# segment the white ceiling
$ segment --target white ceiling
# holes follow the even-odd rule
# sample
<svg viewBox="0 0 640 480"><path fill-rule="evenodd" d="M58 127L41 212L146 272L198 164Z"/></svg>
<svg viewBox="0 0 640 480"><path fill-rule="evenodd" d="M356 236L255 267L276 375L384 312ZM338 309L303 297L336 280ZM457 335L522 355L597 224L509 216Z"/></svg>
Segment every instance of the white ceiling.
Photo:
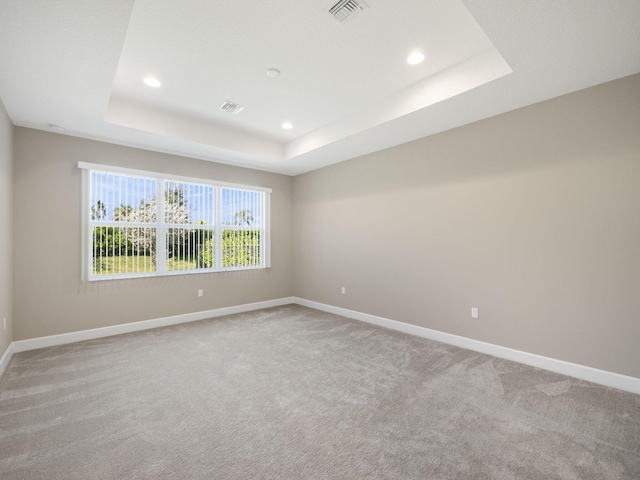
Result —
<svg viewBox="0 0 640 480"><path fill-rule="evenodd" d="M636 0L362 0L363 11L344 24L327 13L338 0L189 0L109 0L0 0L0 96L14 125L50 131L52 124L65 128L65 134L294 175L439 132L580 89L640 72L640 1ZM218 109L227 100L246 107L237 116ZM405 59L414 49L425 53L425 62L412 66ZM147 87L141 80L151 74L163 82L160 88ZM265 75L270 67L282 71L277 79ZM280 128L285 120L295 125L290 131Z"/></svg>

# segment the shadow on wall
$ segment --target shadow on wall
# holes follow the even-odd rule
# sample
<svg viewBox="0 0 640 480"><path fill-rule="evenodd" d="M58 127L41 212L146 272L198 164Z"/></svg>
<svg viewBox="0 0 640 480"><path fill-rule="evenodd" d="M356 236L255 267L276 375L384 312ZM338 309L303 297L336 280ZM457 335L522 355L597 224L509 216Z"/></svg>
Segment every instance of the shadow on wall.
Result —
<svg viewBox="0 0 640 480"><path fill-rule="evenodd" d="M333 198L354 197L373 192L377 195L385 191L402 190L478 180L482 178L516 174L579 162L605 161L613 152L616 156L637 154L640 145L640 74L570 94L465 126L298 176L295 180L296 201L313 201L315 197L326 201ZM307 178L315 179L311 184Z"/></svg>

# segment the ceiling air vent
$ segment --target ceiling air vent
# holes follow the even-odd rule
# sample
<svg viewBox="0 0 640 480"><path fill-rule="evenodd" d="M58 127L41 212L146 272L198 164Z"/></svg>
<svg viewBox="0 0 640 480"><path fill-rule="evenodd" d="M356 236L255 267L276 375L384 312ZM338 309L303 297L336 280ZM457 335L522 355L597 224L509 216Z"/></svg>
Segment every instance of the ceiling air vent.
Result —
<svg viewBox="0 0 640 480"><path fill-rule="evenodd" d="M336 20L342 23L346 22L354 17L364 9L361 4L354 0L340 0L334 5L329 9L329 14L333 16Z"/></svg>
<svg viewBox="0 0 640 480"><path fill-rule="evenodd" d="M222 110L233 114L237 114L242 110L244 109L244 106L231 102L227 101L225 103L221 105L220 110Z"/></svg>

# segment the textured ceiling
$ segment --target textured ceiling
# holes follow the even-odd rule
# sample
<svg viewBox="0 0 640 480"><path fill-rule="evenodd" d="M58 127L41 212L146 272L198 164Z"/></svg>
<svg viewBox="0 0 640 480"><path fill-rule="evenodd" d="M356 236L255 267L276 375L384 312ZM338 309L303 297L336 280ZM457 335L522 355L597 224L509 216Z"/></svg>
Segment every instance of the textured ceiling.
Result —
<svg viewBox="0 0 640 480"><path fill-rule="evenodd" d="M405 0L398 2L367 0L358 16L342 24L327 13L336 0L275 0L270 2L193 0L189 2L140 0L61 0L56 2L0 0L0 96L14 125L48 130L51 124L62 126L67 134L295 175L603 82L640 72L640 1L603 2L599 0L542 0L516 1ZM246 106L237 116L218 109L227 99ZM408 65L405 58L413 49L422 51L426 57L422 65ZM163 82L156 90L141 82L150 73ZM278 68L282 73L277 79L266 76L267 68ZM290 131L280 127L285 120L295 125Z"/></svg>

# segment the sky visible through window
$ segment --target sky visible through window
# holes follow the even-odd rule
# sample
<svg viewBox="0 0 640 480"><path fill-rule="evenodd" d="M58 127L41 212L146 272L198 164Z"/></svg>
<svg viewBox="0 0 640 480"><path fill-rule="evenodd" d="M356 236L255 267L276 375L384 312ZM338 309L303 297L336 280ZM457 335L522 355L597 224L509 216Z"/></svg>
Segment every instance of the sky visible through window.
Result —
<svg viewBox="0 0 640 480"><path fill-rule="evenodd" d="M166 182L169 192L173 191L179 190L189 209L189 223L196 224L215 225L214 213L215 188L221 188L221 220L223 225L261 225L261 196L260 192L226 188L200 184L171 181ZM91 205L93 218L105 221L112 221L117 219L118 215L137 209L143 205L152 202L157 196L155 179L136 176L114 174L106 172L91 171ZM170 192L168 196L171 202L172 196ZM173 194L174 200L177 195Z"/></svg>

